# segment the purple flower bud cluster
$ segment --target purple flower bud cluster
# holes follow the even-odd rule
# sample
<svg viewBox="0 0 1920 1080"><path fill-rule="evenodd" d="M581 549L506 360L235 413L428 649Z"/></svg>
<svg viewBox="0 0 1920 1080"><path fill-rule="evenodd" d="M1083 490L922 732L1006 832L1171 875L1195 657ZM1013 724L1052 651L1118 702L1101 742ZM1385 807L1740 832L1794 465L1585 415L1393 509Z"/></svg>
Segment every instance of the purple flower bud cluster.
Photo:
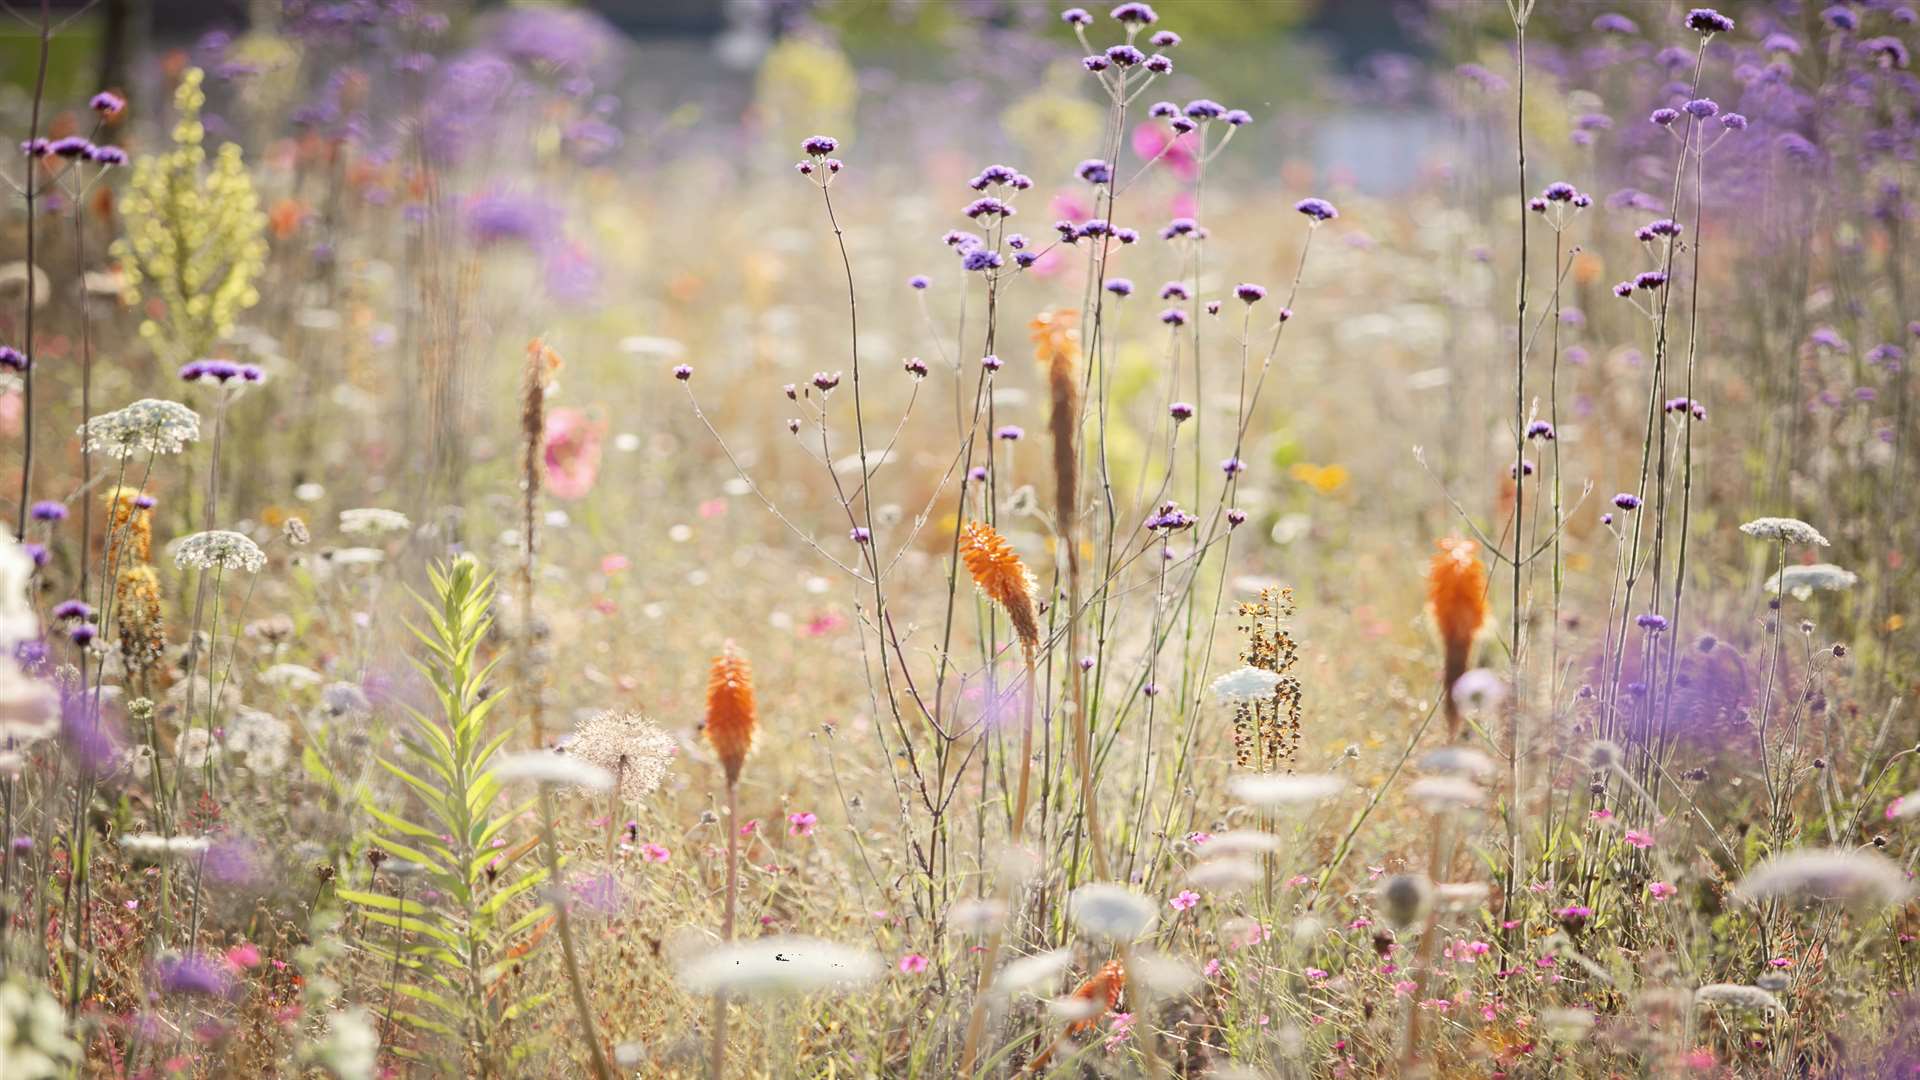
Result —
<svg viewBox="0 0 1920 1080"><path fill-rule="evenodd" d="M1696 420L1705 421L1707 414L1704 404L1696 400L1682 396L1666 400L1663 405L1663 411L1668 414L1679 413L1692 416Z"/></svg>
<svg viewBox="0 0 1920 1080"><path fill-rule="evenodd" d="M1155 513L1146 520L1145 527L1149 530L1167 533L1191 528L1196 522L1196 518L1179 507L1177 503L1169 501L1160 504Z"/></svg>
<svg viewBox="0 0 1920 1080"><path fill-rule="evenodd" d="M265 377L264 371L255 364L239 364L223 359L204 359L190 362L180 368L178 374L183 381L194 382L216 381L224 385L236 379L248 383L261 383Z"/></svg>

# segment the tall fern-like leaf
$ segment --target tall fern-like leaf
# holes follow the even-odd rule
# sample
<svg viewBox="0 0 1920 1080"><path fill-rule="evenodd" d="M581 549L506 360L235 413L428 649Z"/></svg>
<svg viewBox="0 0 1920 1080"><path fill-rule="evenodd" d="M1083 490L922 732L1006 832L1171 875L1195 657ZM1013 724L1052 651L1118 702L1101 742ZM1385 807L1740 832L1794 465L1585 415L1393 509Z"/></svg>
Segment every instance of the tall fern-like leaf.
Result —
<svg viewBox="0 0 1920 1080"><path fill-rule="evenodd" d="M394 1019L425 1034L456 1037L466 1045L465 1075L504 1076L516 1049L502 1041L504 1025L523 1019L534 1003L500 992L503 974L537 945L550 912L538 898L545 867L521 868L519 858L535 840L515 835L527 805L500 806L501 787L488 765L514 732L490 723L496 700L484 690L496 661L482 661L479 650L492 624L493 581L470 555L430 569L432 595L420 599L427 628L411 628L426 652L415 664L432 688L438 708L433 714L409 708L397 755L378 762L394 783L364 797L373 828L366 841L393 859L404 860L443 900L432 906L373 888L340 890L339 898L358 907L364 924L385 929L385 938L368 944L368 952L391 964L398 980L387 1013Z"/></svg>

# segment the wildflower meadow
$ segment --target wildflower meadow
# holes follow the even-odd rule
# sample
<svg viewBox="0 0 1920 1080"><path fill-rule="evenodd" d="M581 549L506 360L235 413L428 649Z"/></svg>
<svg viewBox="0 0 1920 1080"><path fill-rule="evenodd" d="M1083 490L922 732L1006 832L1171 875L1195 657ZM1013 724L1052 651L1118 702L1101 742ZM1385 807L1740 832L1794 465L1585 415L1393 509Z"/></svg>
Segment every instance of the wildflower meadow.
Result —
<svg viewBox="0 0 1920 1080"><path fill-rule="evenodd" d="M1033 0L206 0L0 1L0 180L0 1078L745 1078L1920 1077L1920 579L1919 285L1920 13L1897 0L1173 0L1083 9Z"/></svg>

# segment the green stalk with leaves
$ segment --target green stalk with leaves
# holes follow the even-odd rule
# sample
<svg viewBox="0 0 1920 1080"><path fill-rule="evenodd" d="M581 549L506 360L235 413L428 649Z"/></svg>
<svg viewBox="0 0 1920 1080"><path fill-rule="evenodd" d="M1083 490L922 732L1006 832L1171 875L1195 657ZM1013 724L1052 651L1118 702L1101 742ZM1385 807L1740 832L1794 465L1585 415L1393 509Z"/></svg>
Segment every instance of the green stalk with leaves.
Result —
<svg viewBox="0 0 1920 1080"><path fill-rule="evenodd" d="M434 906L370 890L341 889L340 898L357 906L366 921L392 930L391 945L369 945L370 951L400 972L393 991L407 1003L391 1008L394 1020L423 1032L463 1040L467 1075L498 1076L509 1073L512 1058L529 1050L531 1041L504 1039L506 1026L538 1006L549 993L515 997L507 976L513 963L536 944L553 918L535 890L549 877L546 867L518 865L539 839L509 835L534 802L499 810L502 787L489 765L514 735L518 725L488 723L498 699L484 691L497 660L483 661L477 654L492 624L493 580L471 556L461 556L447 567L432 569L433 599L419 598L428 620L427 629L412 628L428 653L415 663L435 692L438 716L408 707L410 726L399 738L401 753L378 763L411 793L404 807L388 809L368 795L364 807L377 826L366 839L385 855L413 863L445 900Z"/></svg>

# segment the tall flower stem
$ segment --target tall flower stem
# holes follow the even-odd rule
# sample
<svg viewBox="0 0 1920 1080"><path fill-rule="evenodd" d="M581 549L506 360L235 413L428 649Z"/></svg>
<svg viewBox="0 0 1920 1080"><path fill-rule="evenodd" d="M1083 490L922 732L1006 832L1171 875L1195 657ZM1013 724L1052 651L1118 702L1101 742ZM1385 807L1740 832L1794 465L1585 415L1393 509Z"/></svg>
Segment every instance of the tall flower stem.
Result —
<svg viewBox="0 0 1920 1080"><path fill-rule="evenodd" d="M570 900L566 892L555 826L551 795L548 784L540 784L540 803L549 878L555 898L556 927L562 946L563 960L573 1003L589 1049L589 1059L596 1080L612 1080L613 1075L603 1051L585 989L571 927Z"/></svg>
<svg viewBox="0 0 1920 1080"><path fill-rule="evenodd" d="M35 436L34 383L34 323L36 301L36 239L35 208L40 158L29 156L24 193L26 216L24 306L22 352L27 362L22 374L22 459L19 500L17 505L16 536L24 540L30 506ZM39 137L41 111L48 68L51 35L50 0L41 0L37 69L31 107L29 141Z"/></svg>
<svg viewBox="0 0 1920 1080"><path fill-rule="evenodd" d="M737 819L737 784L729 782L726 795L727 812L723 820L728 835L726 885L721 936L724 943L733 940L736 918L738 886L739 830ZM709 1080L723 1080L726 1055L728 1022L726 989L716 990L714 999L712 1025L713 1038L710 1057Z"/></svg>

